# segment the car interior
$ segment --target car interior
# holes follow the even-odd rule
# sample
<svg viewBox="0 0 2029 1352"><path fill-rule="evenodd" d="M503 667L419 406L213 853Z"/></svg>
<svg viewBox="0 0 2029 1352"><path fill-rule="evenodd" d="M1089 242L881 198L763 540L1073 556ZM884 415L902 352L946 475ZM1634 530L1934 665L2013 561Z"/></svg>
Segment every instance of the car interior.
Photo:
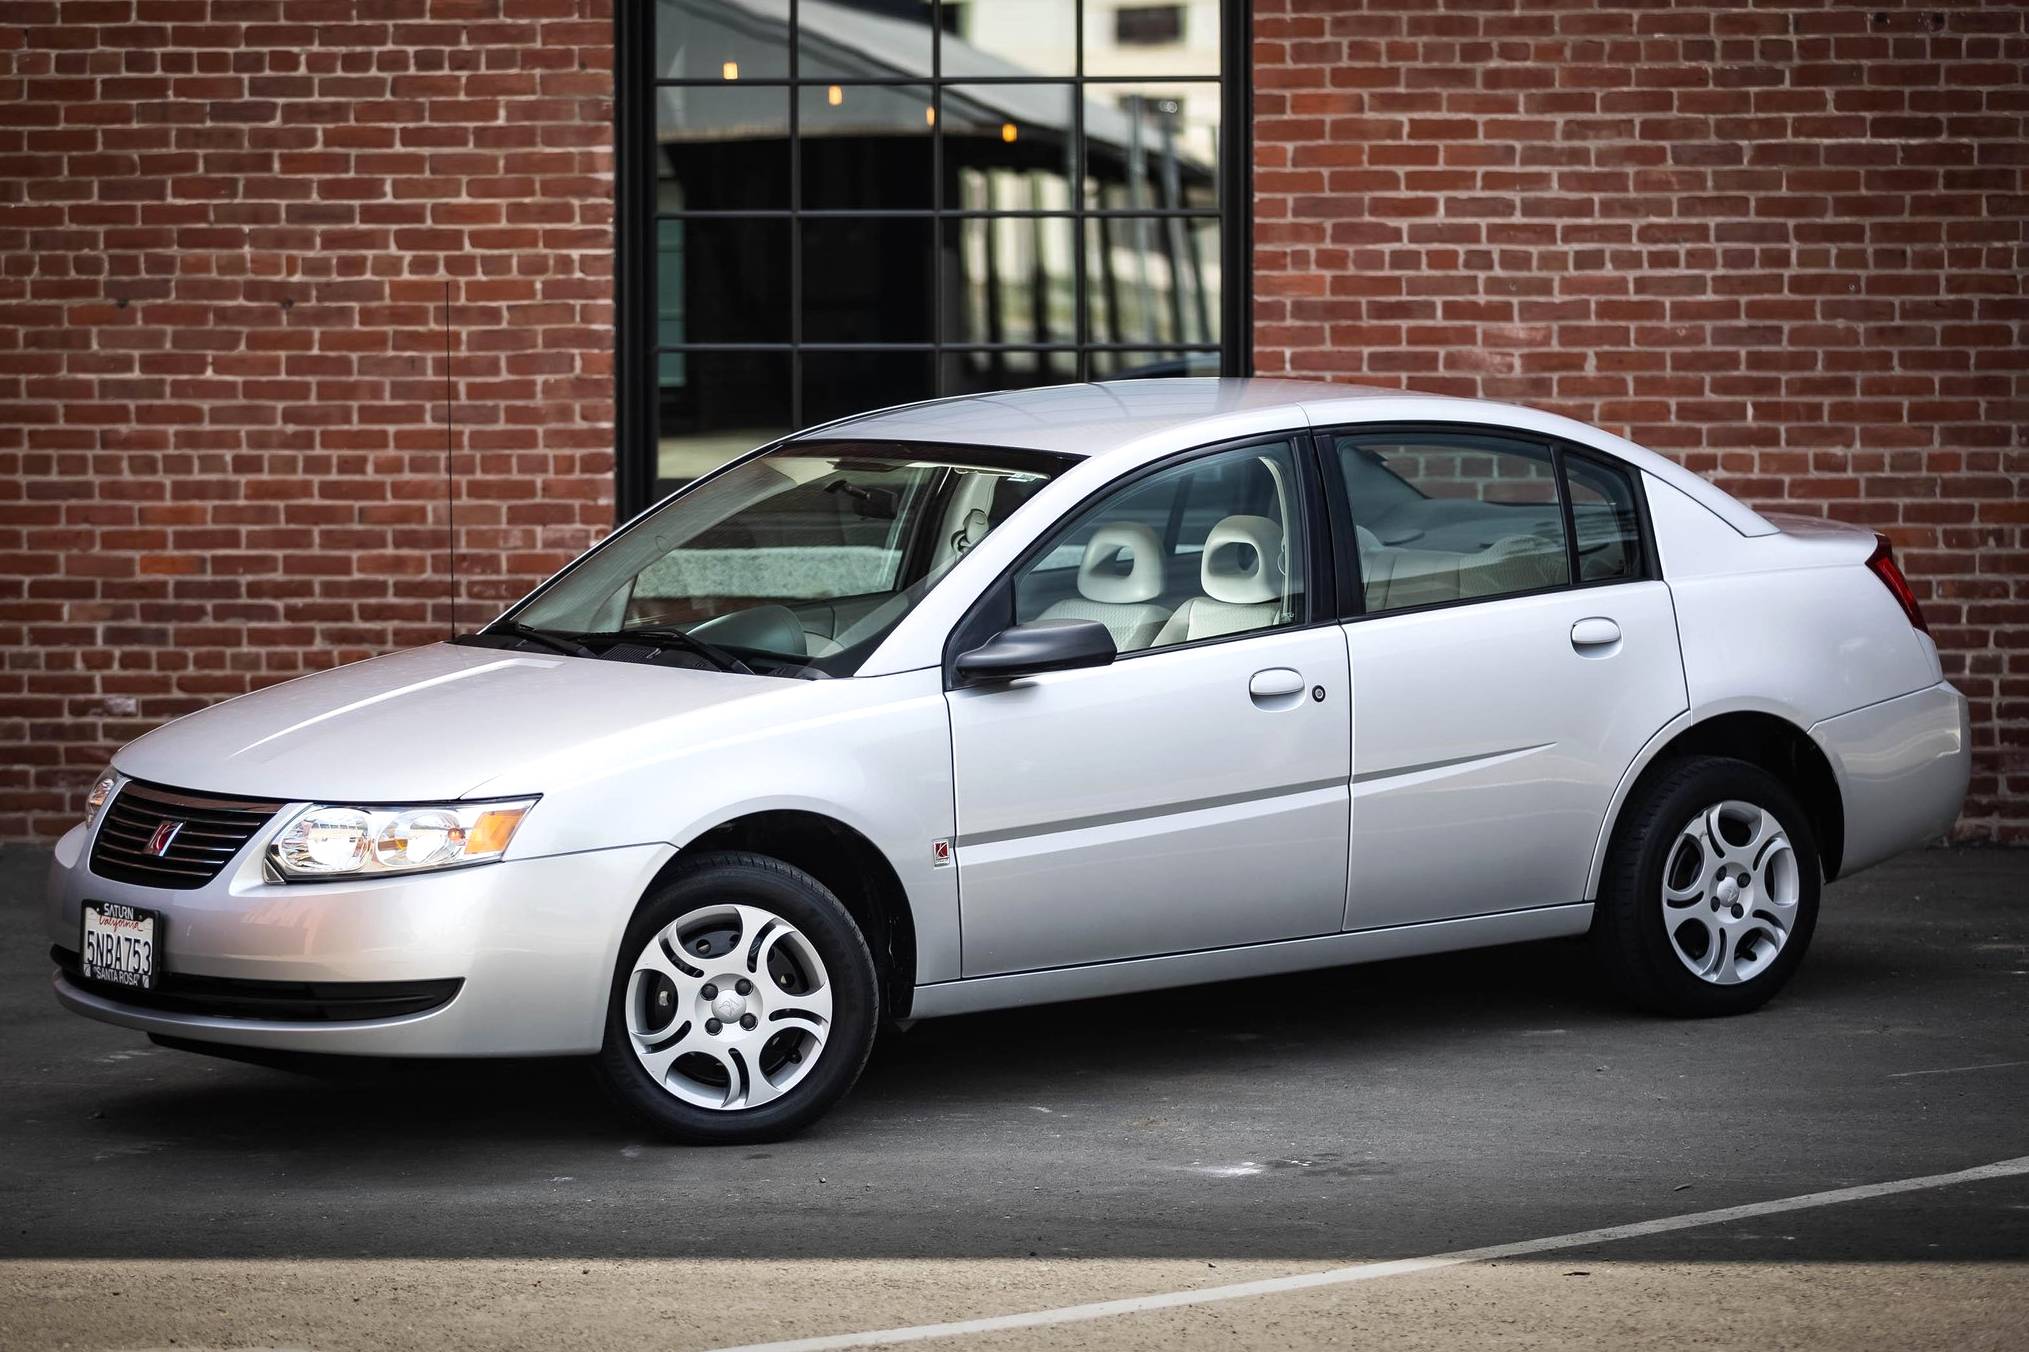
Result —
<svg viewBox="0 0 2029 1352"><path fill-rule="evenodd" d="M1016 620L1090 619L1106 625L1119 652L1126 653L1292 623L1300 615L1302 586L1301 535L1287 529L1297 505L1293 466L1287 444L1210 455L1127 486L1076 520L1016 580Z"/></svg>

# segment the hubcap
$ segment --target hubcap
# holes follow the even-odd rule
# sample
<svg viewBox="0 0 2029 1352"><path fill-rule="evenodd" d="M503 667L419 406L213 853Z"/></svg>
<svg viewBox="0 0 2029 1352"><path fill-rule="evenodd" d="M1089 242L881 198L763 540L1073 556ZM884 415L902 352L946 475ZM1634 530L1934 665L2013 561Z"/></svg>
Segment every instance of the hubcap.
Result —
<svg viewBox="0 0 2029 1352"><path fill-rule="evenodd" d="M1661 901L1663 920L1674 953L1688 970L1712 984L1731 985L1751 980L1772 965L1794 927L1800 893L1799 866L1792 844L1772 813L1745 801L1729 800L1712 805L1692 818L1677 835L1665 865Z"/></svg>
<svg viewBox="0 0 2029 1352"><path fill-rule="evenodd" d="M828 974L814 945L790 923L762 908L730 903L690 911L651 937L636 958L626 989L626 1023L633 1051L653 1079L680 1100L702 1108L727 1111L761 1106L792 1090L814 1067L830 1033L833 1009Z"/></svg>

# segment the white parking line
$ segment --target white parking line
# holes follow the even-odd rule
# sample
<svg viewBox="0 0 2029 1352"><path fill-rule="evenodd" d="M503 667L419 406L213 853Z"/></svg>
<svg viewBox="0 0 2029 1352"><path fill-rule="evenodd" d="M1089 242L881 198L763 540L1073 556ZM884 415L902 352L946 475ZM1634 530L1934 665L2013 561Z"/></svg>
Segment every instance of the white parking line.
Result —
<svg viewBox="0 0 2029 1352"><path fill-rule="evenodd" d="M1932 1075L1961 1073L1986 1070L2029 1066L2029 1061L2019 1060L1946 1068L1920 1070L1890 1074L1886 1078L1903 1078Z"/></svg>
<svg viewBox="0 0 2029 1352"><path fill-rule="evenodd" d="M1187 1291L1168 1292L1013 1314L934 1324L829 1335L724 1348L716 1352L820 1352L1046 1326L1341 1285L1506 1258L1519 1257L1905 1193L2029 1174L2029 1155L1955 1172L1863 1185L1762 1202L1416 1258L1371 1263Z"/></svg>

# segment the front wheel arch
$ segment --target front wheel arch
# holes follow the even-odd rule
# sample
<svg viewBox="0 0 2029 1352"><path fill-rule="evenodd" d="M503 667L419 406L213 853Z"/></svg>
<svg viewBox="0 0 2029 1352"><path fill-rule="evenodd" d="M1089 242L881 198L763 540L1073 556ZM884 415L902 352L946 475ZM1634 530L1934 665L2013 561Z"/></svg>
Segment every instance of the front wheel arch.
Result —
<svg viewBox="0 0 2029 1352"><path fill-rule="evenodd" d="M704 853L737 852L768 856L809 874L833 893L859 926L873 954L880 977L883 1007L892 1019L906 1018L911 1008L917 973L917 948L914 916L907 892L887 855L861 832L840 820L812 810L774 809L743 814L710 827L683 846L662 867L643 894L649 894Z"/></svg>

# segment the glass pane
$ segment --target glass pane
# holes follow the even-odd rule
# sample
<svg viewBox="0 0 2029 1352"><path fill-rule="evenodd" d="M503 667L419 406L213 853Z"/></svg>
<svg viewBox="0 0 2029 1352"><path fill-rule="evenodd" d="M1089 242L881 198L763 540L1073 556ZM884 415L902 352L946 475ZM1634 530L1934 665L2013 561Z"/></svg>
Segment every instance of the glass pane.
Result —
<svg viewBox="0 0 2029 1352"><path fill-rule="evenodd" d="M642 634L637 645L615 630L673 626L733 650L763 674L803 675L808 664L835 675L851 674L890 629L971 549L1036 493L1059 467L1049 458L1014 452L887 443L786 446L740 464L653 512L601 548L517 615L523 622L576 634L607 659L653 660L657 636Z"/></svg>
<svg viewBox="0 0 2029 1352"><path fill-rule="evenodd" d="M1132 379L1217 376L1222 372L1220 353L1214 351L1161 350L1102 350L1091 353L1092 379Z"/></svg>
<svg viewBox="0 0 2029 1352"><path fill-rule="evenodd" d="M1567 455L1567 479L1578 548L1579 575L1582 582L1634 578L1642 572L1639 530L1633 488L1626 471Z"/></svg>
<svg viewBox="0 0 2029 1352"><path fill-rule="evenodd" d="M941 60L943 73L948 76L1074 75L1076 71L1076 0L946 0L943 9L945 35Z"/></svg>
<svg viewBox="0 0 2029 1352"><path fill-rule="evenodd" d="M1549 454L1534 447L1485 438L1434 435L1426 438L1343 437L1337 447L1358 537L1359 558L1367 609L1378 611L1533 591L1565 584L1569 579L1563 517Z"/></svg>
<svg viewBox="0 0 2029 1352"><path fill-rule="evenodd" d="M1085 75L1216 75L1220 73L1220 5L1218 0L1122 0L1118 4L1089 0L1084 9Z"/></svg>
<svg viewBox="0 0 2029 1352"><path fill-rule="evenodd" d="M1152 346L1219 343L1220 339L1220 268L1219 223L1212 219L1169 218L1094 218L1087 222L1087 301L1091 340L1100 343L1146 343Z"/></svg>
<svg viewBox="0 0 2029 1352"><path fill-rule="evenodd" d="M1100 209L1125 211L1217 207L1218 136L1220 121L1220 97L1217 85L1172 85L1166 88L1135 84L1100 83L1086 86L1085 135L1087 201Z"/></svg>
<svg viewBox="0 0 2029 1352"><path fill-rule="evenodd" d="M656 79L736 79L781 78L788 76L787 0L771 5L740 4L725 0L655 0Z"/></svg>
<svg viewBox="0 0 2029 1352"><path fill-rule="evenodd" d="M661 344L788 341L790 335L789 221L780 217L755 219L719 218L664 219L657 222L657 341Z"/></svg>
<svg viewBox="0 0 2029 1352"><path fill-rule="evenodd" d="M933 74L933 7L929 0L859 0L854 4L837 0L816 0L798 6L799 79L876 79ZM787 0L771 0L786 7Z"/></svg>
<svg viewBox="0 0 2029 1352"><path fill-rule="evenodd" d="M947 246L956 262L956 280L945 341L961 343L1070 343L1076 340L1073 222L1063 218L1003 217L962 219L946 222Z"/></svg>
<svg viewBox="0 0 2029 1352"><path fill-rule="evenodd" d="M1069 204L1067 186L1075 178L1076 87L1063 84L956 85L945 86L942 101L946 179L959 185L946 205L989 205L1022 209L1061 209ZM983 196L1001 199L990 203L976 201Z"/></svg>
<svg viewBox="0 0 2029 1352"><path fill-rule="evenodd" d="M874 87L837 85L803 87L798 94L798 106L803 206L807 209L929 209L933 204L933 102L928 86Z"/></svg>
<svg viewBox="0 0 2029 1352"><path fill-rule="evenodd" d="M785 353L694 352L662 355L658 362L658 439L656 496L661 496L738 455L790 432L789 356Z"/></svg>
<svg viewBox="0 0 2029 1352"><path fill-rule="evenodd" d="M807 342L929 342L933 337L932 269L936 257L933 222L929 219L876 219L807 217L802 221L804 306L803 335Z"/></svg>
<svg viewBox="0 0 2029 1352"><path fill-rule="evenodd" d="M655 158L658 211L783 209L789 207L788 98L786 89L730 85L657 89L655 93L658 152Z"/></svg>
<svg viewBox="0 0 2029 1352"><path fill-rule="evenodd" d="M947 351L943 356L942 378L937 392L942 395L967 394L1072 382L1077 379L1077 354L1072 350L1034 351Z"/></svg>
<svg viewBox="0 0 2029 1352"><path fill-rule="evenodd" d="M1297 624L1304 616L1305 544L1293 454L1285 442L1205 457L1125 487L1076 519L1015 580L1016 623L1048 619L1093 619L1107 626L1122 653Z"/></svg>
<svg viewBox="0 0 2029 1352"><path fill-rule="evenodd" d="M867 410L928 398L934 394L931 353L925 352L831 352L805 352L802 357L804 423L812 424Z"/></svg>

